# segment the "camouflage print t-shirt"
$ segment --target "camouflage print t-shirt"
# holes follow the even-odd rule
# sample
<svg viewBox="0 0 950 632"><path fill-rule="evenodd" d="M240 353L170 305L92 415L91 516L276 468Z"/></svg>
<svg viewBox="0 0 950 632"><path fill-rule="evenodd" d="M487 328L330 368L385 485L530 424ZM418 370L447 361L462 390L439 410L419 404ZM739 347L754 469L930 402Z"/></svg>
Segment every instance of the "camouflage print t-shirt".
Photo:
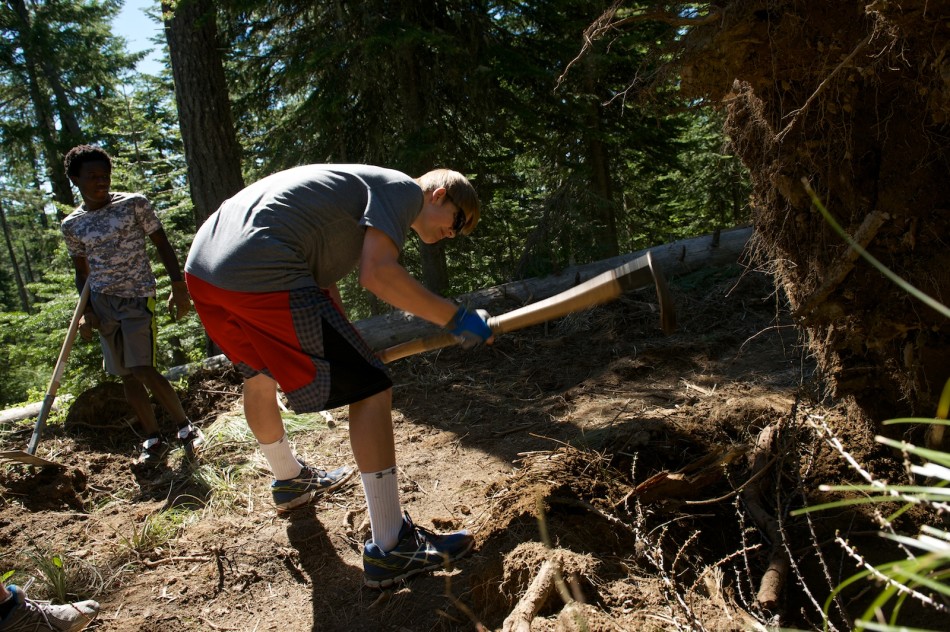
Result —
<svg viewBox="0 0 950 632"><path fill-rule="evenodd" d="M112 192L110 204L90 212L82 205L63 220L61 227L69 254L74 257L86 257L90 270L90 291L127 298L153 296L156 284L146 249L145 237L162 227L149 201L143 195Z"/></svg>

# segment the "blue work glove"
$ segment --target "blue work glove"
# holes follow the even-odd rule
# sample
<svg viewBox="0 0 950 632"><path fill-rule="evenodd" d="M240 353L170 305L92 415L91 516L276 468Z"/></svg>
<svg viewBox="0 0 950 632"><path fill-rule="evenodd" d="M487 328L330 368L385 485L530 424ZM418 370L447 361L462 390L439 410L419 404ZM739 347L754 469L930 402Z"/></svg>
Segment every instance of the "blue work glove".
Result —
<svg viewBox="0 0 950 632"><path fill-rule="evenodd" d="M478 310L470 313L464 306L460 308L446 326L459 341L460 346L466 349L470 349L492 337L492 331L487 322L489 315L483 310Z"/></svg>

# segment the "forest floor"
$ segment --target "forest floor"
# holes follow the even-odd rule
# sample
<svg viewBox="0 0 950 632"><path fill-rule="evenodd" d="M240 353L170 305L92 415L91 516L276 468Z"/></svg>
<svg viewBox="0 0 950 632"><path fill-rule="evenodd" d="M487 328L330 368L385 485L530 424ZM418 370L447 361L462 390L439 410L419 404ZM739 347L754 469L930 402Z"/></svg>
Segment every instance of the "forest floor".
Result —
<svg viewBox="0 0 950 632"><path fill-rule="evenodd" d="M268 471L242 419L238 380L233 371L195 374L177 386L188 411L210 440L195 465L173 450L164 469L135 473L130 465L139 438L116 385L104 385L76 399L63 423L50 425L37 453L67 466L66 471L0 468L0 573L16 569L12 582L35 577L32 596L50 599L59 557L70 597L95 598L103 605L94 630L403 631L502 629L509 614L532 622L530 630L752 629L768 621L802 629L821 628L820 607L833 584L856 572L833 538L838 532L861 550L882 552L871 518L855 508L792 518L788 510L824 499L819 484L856 479L844 460L822 437L831 428L866 469L894 479L903 471L900 458L875 447L872 434L842 403L819 403L812 368L768 276L736 267L671 279L680 329L669 337L661 333L653 295L638 291L606 306L499 338L493 346L473 350L447 349L394 362L394 422L403 506L417 524L437 530L469 528L477 538L474 550L451 569L421 576L385 592L362 586L361 548L369 530L359 481L288 517L277 517L270 499ZM345 408L327 415L286 415L287 426L301 459L328 468L351 462ZM791 568L767 611L757 599L769 559L791 550ZM841 598L831 613L835 620L850 619L869 594L857 589ZM2 433L3 449L25 446L31 424ZM919 618L911 622L937 630L946 620ZM905 519L910 532L922 518L910 512Z"/></svg>

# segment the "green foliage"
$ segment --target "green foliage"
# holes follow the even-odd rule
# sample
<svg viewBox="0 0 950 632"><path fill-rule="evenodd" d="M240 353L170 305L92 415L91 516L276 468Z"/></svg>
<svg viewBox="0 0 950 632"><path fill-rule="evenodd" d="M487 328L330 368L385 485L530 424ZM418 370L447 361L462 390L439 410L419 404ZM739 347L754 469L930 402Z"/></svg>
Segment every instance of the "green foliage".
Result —
<svg viewBox="0 0 950 632"><path fill-rule="evenodd" d="M44 592L51 595L53 600L59 603L66 603L69 590L69 585L67 577L67 568L63 556L57 553L42 553L38 551L33 551L26 553L33 562L40 576L40 582L45 588Z"/></svg>
<svg viewBox="0 0 950 632"><path fill-rule="evenodd" d="M96 590L96 586L101 584L101 578L95 570L80 559L47 549L31 541L31 549L24 553L33 565L29 574L35 579L41 595L46 599L56 603L67 603L82 595L87 595ZM12 572L4 577L4 581L14 573ZM29 587L32 579L25 584Z"/></svg>
<svg viewBox="0 0 950 632"><path fill-rule="evenodd" d="M154 551L158 551L175 538L186 525L194 521L196 514L191 510L180 508L174 508L148 516L141 523L132 523L130 531L126 534L118 534L120 544L130 556L136 559L142 559Z"/></svg>
<svg viewBox="0 0 950 632"><path fill-rule="evenodd" d="M29 315L21 312L0 313L0 394L5 403L19 403L27 400L30 392L43 394L49 383L79 296L72 283L72 277L61 273L49 275L48 279L31 285L31 289L42 308ZM91 343L83 343L78 336L69 358L68 370L63 375L60 391L77 393L94 384L96 376L101 375L101 353L90 353Z"/></svg>
<svg viewBox="0 0 950 632"><path fill-rule="evenodd" d="M282 168L310 162L364 162L397 168L414 175L445 165L469 174L483 202L482 219L474 235L444 244L449 296L516 279L547 274L577 264L747 221L747 183L722 134L719 114L685 103L654 52L657 43L679 37L675 28L647 20L595 44L578 60L584 30L608 5L587 0L538 0L527 3L445 3L426 5L410 1L331 4L229 0L217 4L233 107L249 182ZM39 102L31 93L22 31L9 6L3 8L0 93L0 134L7 149L0 158L5 213L18 257L0 256L0 324L5 324L0 352L0 402L18 402L45 389L77 294L57 223L72 208L52 184L64 151L76 141L64 131L71 114L82 131L81 141L99 143L114 156L113 189L142 192L153 202L182 263L195 230L170 72L157 77L135 74L122 40L109 32L118 1L30 3L52 73L40 80ZM152 262L158 281L160 365L165 368L200 358L205 337L196 316L172 324L164 307L169 282L156 257ZM61 389L76 393L105 378L97 342L77 341ZM389 309L359 287L355 273L340 284L353 319ZM402 261L419 278L422 268L417 240L409 239ZM30 304L23 308L15 281L17 269L26 280ZM57 100L52 75L71 88L65 100ZM61 133L44 138L41 112Z"/></svg>
<svg viewBox="0 0 950 632"><path fill-rule="evenodd" d="M40 309L30 314L19 312L0 312L0 403L13 404L28 401L31 393L41 398L50 380L78 300L78 295L72 274L50 270L43 280L30 285L31 292L36 296ZM171 287L167 276L159 272L156 305L159 337L158 348L158 366L163 369L199 360L203 355L205 339L203 328L194 312L180 322L172 321L165 304ZM112 379L103 371L102 356L97 334L88 342L76 335L59 388L59 394L70 393L77 395L104 380ZM56 250L56 257L61 262L68 259L61 241ZM153 261L153 269L161 272L161 264ZM67 264L61 263L58 268L65 269Z"/></svg>

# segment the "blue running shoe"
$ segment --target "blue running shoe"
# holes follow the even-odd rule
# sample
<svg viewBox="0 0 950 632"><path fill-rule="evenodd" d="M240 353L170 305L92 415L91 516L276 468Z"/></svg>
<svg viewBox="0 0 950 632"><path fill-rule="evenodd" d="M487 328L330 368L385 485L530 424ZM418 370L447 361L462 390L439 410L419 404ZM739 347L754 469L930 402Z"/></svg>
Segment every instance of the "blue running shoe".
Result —
<svg viewBox="0 0 950 632"><path fill-rule="evenodd" d="M363 554L364 581L367 586L375 588L387 588L400 581L420 573L436 569L462 557L471 549L474 543L474 537L466 530L440 535L413 524L407 512L404 518L397 545L393 550L384 553L372 540L365 542Z"/></svg>
<svg viewBox="0 0 950 632"><path fill-rule="evenodd" d="M298 476L292 479L280 480L273 480L271 490L278 514L284 513L296 508L312 503L320 495L336 490L348 481L355 471L354 467L344 466L328 472L324 470L311 467L305 465Z"/></svg>

